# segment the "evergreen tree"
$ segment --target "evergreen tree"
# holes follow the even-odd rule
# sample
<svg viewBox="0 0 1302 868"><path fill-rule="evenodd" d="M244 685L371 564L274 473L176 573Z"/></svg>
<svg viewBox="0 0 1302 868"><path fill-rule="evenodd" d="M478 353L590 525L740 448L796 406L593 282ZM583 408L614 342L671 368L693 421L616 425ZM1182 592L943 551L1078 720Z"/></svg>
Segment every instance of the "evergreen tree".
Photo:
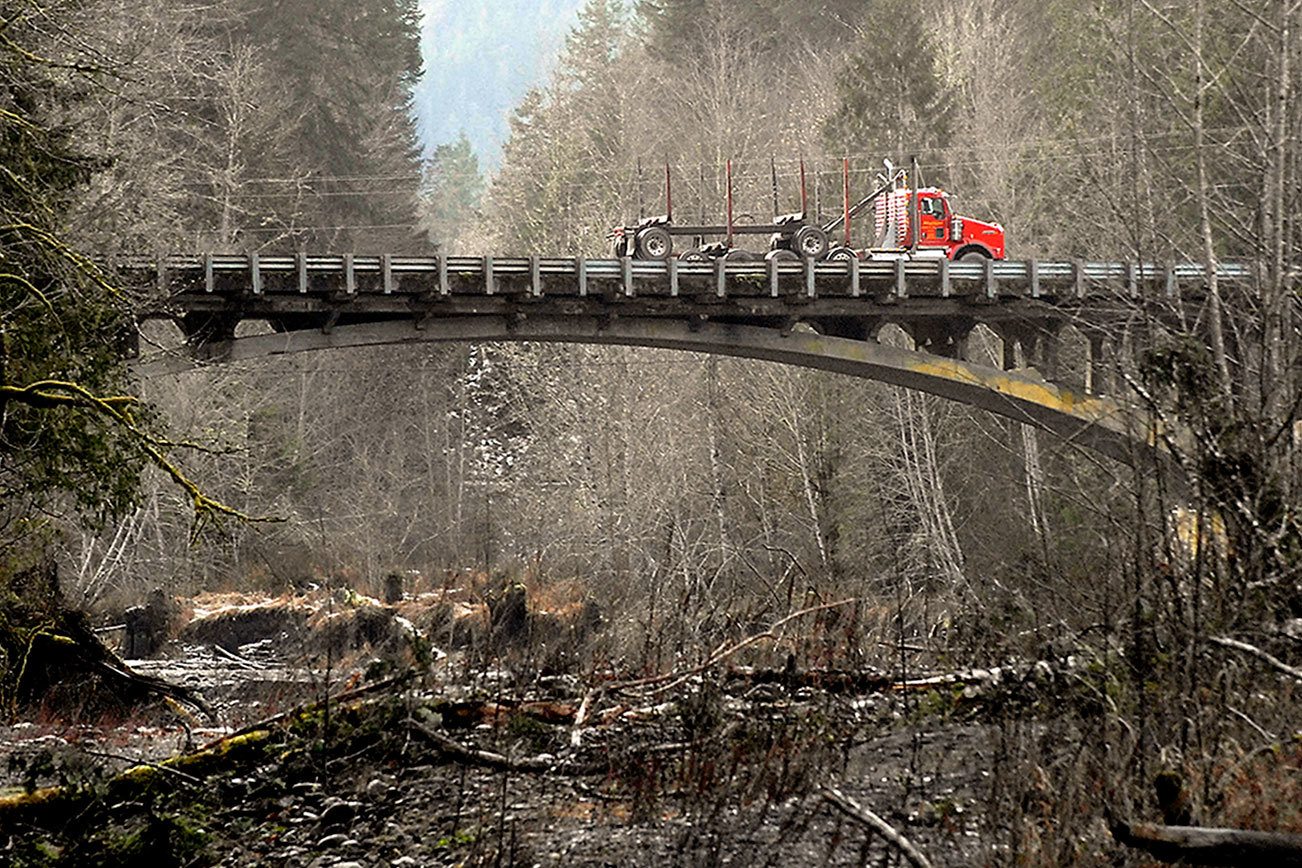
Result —
<svg viewBox="0 0 1302 868"><path fill-rule="evenodd" d="M425 168L425 189L423 195L423 220L427 233L437 252L441 254L453 250L473 220L483 195L485 184L477 158L464 132L456 141L437 147Z"/></svg>
<svg viewBox="0 0 1302 868"><path fill-rule="evenodd" d="M8 536L32 529L25 519L67 497L92 518L101 519L125 509L131 501L146 455L133 444L130 428L143 421L127 399L114 397L124 382L123 350L131 322L127 299L107 283L101 273L61 239L70 202L86 183L94 166L71 143L72 130L54 125L53 117L71 98L70 86L56 77L60 63L43 57L40 30L53 24L48 9L11 22L0 33L0 235L0 525Z"/></svg>
<svg viewBox="0 0 1302 868"><path fill-rule="evenodd" d="M863 3L859 0L757 0L744 5L723 0L642 0L636 7L647 28L647 42L653 56L667 62L681 61L684 57L711 53L715 47L705 22L722 17L729 28L740 33L771 55L775 65L792 62L812 44L823 52L852 37L856 30L865 25Z"/></svg>
<svg viewBox="0 0 1302 868"><path fill-rule="evenodd" d="M838 105L824 124L824 135L832 152L853 153L880 153L898 160L912 153L943 148L950 123L950 96L943 81L938 47L933 39L922 10L909 0L881 0L869 11L874 26L861 37L837 80Z"/></svg>
<svg viewBox="0 0 1302 868"><path fill-rule="evenodd" d="M511 119L511 135L505 146L503 164L492 187L492 226L510 245L538 251L596 252L623 198L618 163L626 151L626 101L621 89L627 14L620 0L590 0L580 13L577 26L567 39L550 87L529 92Z"/></svg>
<svg viewBox="0 0 1302 868"><path fill-rule="evenodd" d="M232 0L232 22L224 33L232 46L251 48L280 94L266 109L278 113L288 134L285 146L266 154L251 140L242 151L247 166L265 166L265 188L252 195L299 194L288 208L268 217L272 225L248 227L255 235L249 246L289 235L301 246L344 248L381 245L392 248L395 235L415 236L415 208L420 172L414 125L410 115L411 90L420 74L418 0L287 0L273 5L252 0Z"/></svg>

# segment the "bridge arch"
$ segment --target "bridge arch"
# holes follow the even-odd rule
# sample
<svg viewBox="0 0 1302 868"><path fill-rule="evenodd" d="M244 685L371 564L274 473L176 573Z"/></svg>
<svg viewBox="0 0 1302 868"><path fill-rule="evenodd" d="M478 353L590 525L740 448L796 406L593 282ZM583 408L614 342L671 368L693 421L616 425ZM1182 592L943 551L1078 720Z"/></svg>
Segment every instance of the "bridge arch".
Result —
<svg viewBox="0 0 1302 868"><path fill-rule="evenodd" d="M430 319L420 324L408 319L336 326L329 330L306 329L237 338L203 345L198 352L206 362L225 362L339 348L453 342L541 342L662 348L764 360L847 375L912 389L964 403L1049 432L1061 438L1128 464L1151 461L1159 432L1114 400L1081 394L1045 381L1034 373L1008 371L863 340L827 336L813 332L704 321L690 322L660 318L481 315Z"/></svg>

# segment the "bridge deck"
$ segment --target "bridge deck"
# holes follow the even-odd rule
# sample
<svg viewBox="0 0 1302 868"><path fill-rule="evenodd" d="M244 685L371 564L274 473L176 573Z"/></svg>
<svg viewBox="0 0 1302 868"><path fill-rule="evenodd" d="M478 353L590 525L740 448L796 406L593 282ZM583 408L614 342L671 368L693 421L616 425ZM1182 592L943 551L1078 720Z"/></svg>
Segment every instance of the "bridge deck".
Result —
<svg viewBox="0 0 1302 868"><path fill-rule="evenodd" d="M386 255L260 255L214 254L126 260L115 263L123 274L159 289L160 303L142 316L180 318L193 336L201 330L221 340L243 319L268 319L281 329L328 328L337 324L476 315L642 316L781 326L804 320L825 333L871 338L883 324L895 322L911 332L965 334L978 321L997 329L1053 329L1065 323L1105 330L1129 318L1142 300L1200 304L1207 275L1200 265L1013 261L953 262L943 259L830 262L796 261L716 261L702 263L570 258L425 257ZM1222 281L1244 281L1253 276L1244 265L1224 264L1218 269Z"/></svg>
<svg viewBox="0 0 1302 868"><path fill-rule="evenodd" d="M225 293L235 289L251 294L328 292L349 295L431 294L436 296L513 294L582 296L610 292L630 297L649 292L670 297L685 293L777 297L801 295L811 298L827 295L855 298L869 295L902 298L915 294L944 298L955 296L995 298L1006 292L1035 299L1084 298L1097 293L1174 297L1184 289L1203 286L1208 276L1202 266L1119 263L1009 261L953 262L943 259L819 262L808 261L696 262L563 258L429 257L298 254L174 256L152 261L129 259L117 263L124 271L150 274L154 282L173 293ZM1217 271L1222 280L1243 280L1253 276L1249 268L1236 264L1222 264Z"/></svg>

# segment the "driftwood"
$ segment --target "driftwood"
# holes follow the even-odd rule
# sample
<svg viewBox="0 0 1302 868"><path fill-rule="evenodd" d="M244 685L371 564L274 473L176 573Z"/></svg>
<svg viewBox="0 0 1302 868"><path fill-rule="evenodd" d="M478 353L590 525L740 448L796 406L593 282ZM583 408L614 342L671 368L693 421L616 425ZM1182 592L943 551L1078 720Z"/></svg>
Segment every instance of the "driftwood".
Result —
<svg viewBox="0 0 1302 868"><path fill-rule="evenodd" d="M1111 827L1112 835L1117 842L1129 847L1142 850L1163 861L1194 865L1225 866L1278 866L1282 868L1302 865L1302 835L1226 828L1200 828L1114 821Z"/></svg>
<svg viewBox="0 0 1302 868"><path fill-rule="evenodd" d="M901 853L905 860L916 868L931 868L931 864L913 843L880 817L848 797L832 786L823 786L822 797L844 814L876 832Z"/></svg>
<svg viewBox="0 0 1302 868"><path fill-rule="evenodd" d="M409 717L404 723L410 730L426 739L445 755L469 764L504 771L538 774L553 774L578 777L605 774L617 762L611 759L584 761L560 758L549 753L530 757L513 758L497 752L468 747ZM668 743L639 749L635 755L640 757L668 753L682 753L690 747L684 743Z"/></svg>
<svg viewBox="0 0 1302 868"><path fill-rule="evenodd" d="M727 682L755 685L774 684L793 689L808 687L829 693L853 695L889 692L925 692L945 687L963 687L1025 680L1039 671L1047 674L1055 671L1054 664L1045 662L966 670L929 676L908 678L888 673L863 671L818 669L802 670L794 668L777 669L731 666L725 676Z"/></svg>
<svg viewBox="0 0 1302 868"><path fill-rule="evenodd" d="M282 743L291 724L315 713L327 705L354 708L364 705L369 695L398 686L413 677L409 672L401 675L348 691L277 714L218 739L197 750L180 754L158 762L134 760L136 764L110 779L107 784L107 793L114 798L126 797L161 780L178 779L192 785L209 775L256 763L264 759L273 747ZM27 792L0 794L0 820L20 818L33 821L46 814L66 811L92 797L92 793L75 787L51 786ZM87 751L93 755L108 756L103 752Z"/></svg>

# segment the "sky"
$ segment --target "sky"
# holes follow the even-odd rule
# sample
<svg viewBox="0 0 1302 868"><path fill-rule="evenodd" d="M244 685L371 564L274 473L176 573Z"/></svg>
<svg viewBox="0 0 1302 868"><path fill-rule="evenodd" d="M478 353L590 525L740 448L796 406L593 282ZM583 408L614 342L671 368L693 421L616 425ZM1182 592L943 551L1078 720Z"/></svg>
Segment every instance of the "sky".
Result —
<svg viewBox="0 0 1302 868"><path fill-rule="evenodd" d="M426 153L465 132L479 156L482 168L494 170L500 162L501 148L508 131L508 117L530 86L543 83L584 0L421 0L423 16L421 45L425 72L414 93L414 109L421 141Z"/></svg>

